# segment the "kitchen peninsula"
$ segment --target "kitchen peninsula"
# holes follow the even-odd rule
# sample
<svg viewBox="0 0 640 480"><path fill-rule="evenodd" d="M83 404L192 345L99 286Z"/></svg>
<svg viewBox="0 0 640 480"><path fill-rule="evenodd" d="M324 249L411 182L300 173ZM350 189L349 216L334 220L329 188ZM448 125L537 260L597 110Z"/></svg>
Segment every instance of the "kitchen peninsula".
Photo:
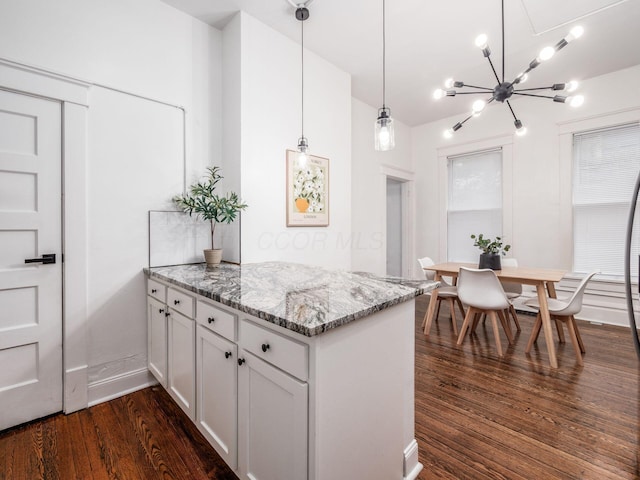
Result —
<svg viewBox="0 0 640 480"><path fill-rule="evenodd" d="M410 281L280 262L241 265L224 264L210 269L203 264L147 268L148 334L148 364L151 371L226 462L244 480L333 480L361 478L385 480L415 479L422 468L414 435L414 297L437 287L436 283Z"/></svg>

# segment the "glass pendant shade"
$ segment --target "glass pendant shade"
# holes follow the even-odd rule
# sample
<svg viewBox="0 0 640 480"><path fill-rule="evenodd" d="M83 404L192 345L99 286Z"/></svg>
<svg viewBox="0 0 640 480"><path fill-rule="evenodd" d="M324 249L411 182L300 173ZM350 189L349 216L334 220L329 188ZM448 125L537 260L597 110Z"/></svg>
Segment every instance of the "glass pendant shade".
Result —
<svg viewBox="0 0 640 480"><path fill-rule="evenodd" d="M379 115L375 123L375 149L379 151L385 151L393 149L395 145L394 130L394 122L389 113L389 109L384 108L380 110Z"/></svg>
<svg viewBox="0 0 640 480"><path fill-rule="evenodd" d="M305 168L308 163L308 148L309 148L307 139L304 137L300 137L298 141L298 148L297 163L299 168Z"/></svg>

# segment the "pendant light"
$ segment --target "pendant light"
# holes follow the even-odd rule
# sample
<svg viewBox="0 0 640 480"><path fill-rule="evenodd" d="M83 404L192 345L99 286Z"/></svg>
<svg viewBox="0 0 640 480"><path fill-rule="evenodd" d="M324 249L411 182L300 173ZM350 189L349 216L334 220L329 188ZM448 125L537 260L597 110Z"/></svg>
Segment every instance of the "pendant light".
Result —
<svg viewBox="0 0 640 480"><path fill-rule="evenodd" d="M309 18L309 11L305 4L300 4L296 7L295 14L295 18L301 23L301 135L298 141L297 151L298 151L297 163L300 168L306 167L308 160L308 151L309 147L307 138L304 135L304 21ZM311 2L307 2L307 5Z"/></svg>
<svg viewBox="0 0 640 480"><path fill-rule="evenodd" d="M518 88L527 80L529 72L552 57L558 51L583 34L583 27L575 26L567 35L553 46L547 46L541 50L538 56L530 62L528 66L510 82L505 78L505 53L504 0L501 0L502 59L502 74L500 78L491 59L491 51L488 45L487 35L483 34L478 36L475 41L475 45L482 50L483 55L488 61L497 83L494 87L472 85L450 78L446 80L444 85L445 89L438 89L434 91L433 96L436 100L446 97L452 97L458 95L471 95L478 94L486 96L484 100L477 100L473 103L471 113L463 120L444 132L445 138L450 138L471 118L479 116L482 111L488 104L493 102L506 103L514 119L515 133L520 136L526 134L526 128L517 116L509 100L513 95L549 99L555 102L566 103L573 107L580 107L584 101L584 96L572 94L578 87L578 82L574 81L563 83L556 83L550 86L527 88ZM544 90L557 91L565 91L572 95L545 95L530 92L539 92ZM466 87L472 91L463 91L457 90Z"/></svg>
<svg viewBox="0 0 640 480"><path fill-rule="evenodd" d="M385 0L382 0L382 17L383 21L382 36L382 42L383 46L382 50L383 66L382 72L383 86L383 103L382 108L378 109L378 116L375 125L375 149L379 151L384 151L393 149L395 145L394 132L394 122L390 115L390 109L385 105L386 85L386 29Z"/></svg>

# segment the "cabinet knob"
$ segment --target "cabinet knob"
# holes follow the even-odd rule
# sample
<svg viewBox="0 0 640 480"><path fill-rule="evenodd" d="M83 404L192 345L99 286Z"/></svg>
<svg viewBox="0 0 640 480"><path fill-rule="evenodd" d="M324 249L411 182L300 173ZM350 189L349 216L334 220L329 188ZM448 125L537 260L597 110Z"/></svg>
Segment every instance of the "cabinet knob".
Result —
<svg viewBox="0 0 640 480"><path fill-rule="evenodd" d="M152 289L151 292L153 294L157 293L157 289Z"/></svg>
<svg viewBox="0 0 640 480"><path fill-rule="evenodd" d="M208 321L209 324L213 323L215 320L215 318L213 317L208 317L207 321Z"/></svg>
<svg viewBox="0 0 640 480"><path fill-rule="evenodd" d="M170 312L168 311L166 312L165 313L166 318L167 317L170 316Z"/></svg>
<svg viewBox="0 0 640 480"><path fill-rule="evenodd" d="M174 300L174 305L178 305L180 302L180 300Z"/></svg>
<svg viewBox="0 0 640 480"><path fill-rule="evenodd" d="M159 311L159 313L163 313L166 311L162 308L160 308Z"/></svg>
<svg viewBox="0 0 640 480"><path fill-rule="evenodd" d="M269 350L270 349L270 345L268 343L264 343L261 345L262 351L266 353L268 349Z"/></svg>
<svg viewBox="0 0 640 480"><path fill-rule="evenodd" d="M243 358L238 358L238 360L237 361L239 366L241 366L245 363L245 359Z"/></svg>
<svg viewBox="0 0 640 480"><path fill-rule="evenodd" d="M225 352L225 358L227 359L231 357L232 353L230 352Z"/></svg>

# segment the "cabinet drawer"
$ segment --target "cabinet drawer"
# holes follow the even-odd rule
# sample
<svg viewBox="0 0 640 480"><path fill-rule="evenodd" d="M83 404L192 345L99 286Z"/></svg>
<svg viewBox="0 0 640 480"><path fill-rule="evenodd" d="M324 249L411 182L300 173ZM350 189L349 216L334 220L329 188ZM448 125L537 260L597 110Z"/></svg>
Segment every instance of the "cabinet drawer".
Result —
<svg viewBox="0 0 640 480"><path fill-rule="evenodd" d="M166 303L166 286L152 279L148 278L147 281L147 294L163 303Z"/></svg>
<svg viewBox="0 0 640 480"><path fill-rule="evenodd" d="M235 329L236 315L233 314L223 309L208 303L199 300L197 301L196 316L197 322L200 324L231 341L235 341Z"/></svg>
<svg viewBox="0 0 640 480"><path fill-rule="evenodd" d="M306 381L308 377L308 351L307 346L272 331L258 326L253 323L243 319L240 324L239 342L244 349L250 352L290 374L302 380Z"/></svg>
<svg viewBox="0 0 640 480"><path fill-rule="evenodd" d="M172 288L169 288L167 294L167 303L169 307L181 313L191 319L195 318L194 317L194 297L176 290Z"/></svg>

